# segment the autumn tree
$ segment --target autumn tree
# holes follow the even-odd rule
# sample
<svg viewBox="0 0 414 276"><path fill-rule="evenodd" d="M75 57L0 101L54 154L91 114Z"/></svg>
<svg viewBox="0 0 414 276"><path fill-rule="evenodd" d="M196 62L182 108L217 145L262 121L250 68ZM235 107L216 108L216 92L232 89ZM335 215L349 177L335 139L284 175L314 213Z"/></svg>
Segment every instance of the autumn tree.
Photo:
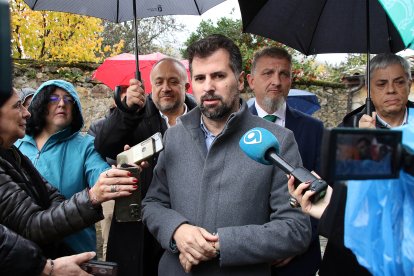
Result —
<svg viewBox="0 0 414 276"><path fill-rule="evenodd" d="M160 16L158 17L152 17L137 20L139 54L148 54L157 51L169 54L171 46L176 43L175 34L184 30L184 25L177 22L175 18L171 16ZM102 45L103 49L111 45L113 45L122 41L124 42L123 52L129 52L131 53L135 52L135 38L133 22L130 21L122 23L103 22L104 30L102 34L103 40Z"/></svg>
<svg viewBox="0 0 414 276"><path fill-rule="evenodd" d="M184 43L185 49L181 49L181 52L184 58L187 58L186 48L194 42L211 34L222 34L232 39L239 47L241 51L243 59L243 68L246 73L250 73L250 67L254 52L259 49L266 46L275 46L284 48L293 56L293 64L292 68L293 74L293 80L302 79L311 80L317 78L317 66L314 61L314 57L306 57L297 51L278 42L260 36L242 32L242 23L240 19L234 19L226 17L223 17L218 19L215 23L211 20L202 20L197 28L195 32L191 33L188 39Z"/></svg>
<svg viewBox="0 0 414 276"><path fill-rule="evenodd" d="M357 74L364 75L365 73L366 64L367 60L366 61L367 54L355 54L349 53L351 54L347 54L347 59L335 66L326 65L326 73L331 81L340 82L345 75L350 75Z"/></svg>
<svg viewBox="0 0 414 276"><path fill-rule="evenodd" d="M103 31L102 20L96 18L76 15L60 12L55 12L33 11L25 4L23 0L15 0L10 2L12 37L11 45L13 58L24 58L44 60L90 61L94 62L99 61L102 49L101 50L102 39L99 34ZM106 50L119 50L116 46Z"/></svg>

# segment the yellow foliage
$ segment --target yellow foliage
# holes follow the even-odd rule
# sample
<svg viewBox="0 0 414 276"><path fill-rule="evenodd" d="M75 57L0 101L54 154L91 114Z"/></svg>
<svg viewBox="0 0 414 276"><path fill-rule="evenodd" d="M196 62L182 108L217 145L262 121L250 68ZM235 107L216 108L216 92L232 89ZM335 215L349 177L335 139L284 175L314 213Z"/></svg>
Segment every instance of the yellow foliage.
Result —
<svg viewBox="0 0 414 276"><path fill-rule="evenodd" d="M55 12L33 11L25 4L23 0L12 0L10 4L12 32L12 54L14 58L25 58L43 60L66 60L70 62L79 61L99 62L103 54L101 50L102 40L100 36L103 30L102 20L97 18L77 15L61 12ZM120 41L118 45L114 45L108 51L120 52L123 46L123 41Z"/></svg>

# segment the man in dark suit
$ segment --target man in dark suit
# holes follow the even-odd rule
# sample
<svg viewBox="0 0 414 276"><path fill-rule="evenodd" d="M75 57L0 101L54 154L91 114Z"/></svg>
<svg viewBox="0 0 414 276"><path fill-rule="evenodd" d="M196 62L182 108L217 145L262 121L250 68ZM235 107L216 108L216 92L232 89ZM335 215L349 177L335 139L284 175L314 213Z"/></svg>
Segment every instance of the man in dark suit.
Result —
<svg viewBox="0 0 414 276"><path fill-rule="evenodd" d="M387 129L400 126L408 123L408 117L413 115L409 113L409 109L414 107L414 102L408 100L411 90L412 80L410 64L405 58L395 54L389 53L377 54L372 60L371 58L370 69L370 85L372 102L375 113L367 114L366 106L364 105L352 111L346 115L339 126L344 127L376 128Z"/></svg>
<svg viewBox="0 0 414 276"><path fill-rule="evenodd" d="M311 171L318 172L319 168L320 150L323 131L323 123L319 120L299 111L289 107L286 101L292 82L291 74L292 58L290 54L282 48L272 47L268 47L260 50L255 53L252 61L251 72L247 77L250 88L254 91L256 97L256 101L249 109L252 114L256 115L292 130L298 145L304 167ZM319 239L317 232L317 220L312 220L313 239L308 250L303 254L299 256L293 256L275 264L272 268L272 275L315 275L318 270L321 260L321 255Z"/></svg>

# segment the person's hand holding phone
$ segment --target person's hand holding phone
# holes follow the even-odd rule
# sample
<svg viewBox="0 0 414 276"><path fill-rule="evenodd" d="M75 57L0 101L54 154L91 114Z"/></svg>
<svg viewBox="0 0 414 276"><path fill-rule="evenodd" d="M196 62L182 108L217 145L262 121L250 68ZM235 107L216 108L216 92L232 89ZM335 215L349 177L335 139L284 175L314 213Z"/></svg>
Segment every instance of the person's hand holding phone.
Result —
<svg viewBox="0 0 414 276"><path fill-rule="evenodd" d="M63 257L53 260L53 266L51 265L52 261L48 260L40 276L46 275L61 276L73 275L82 276L92 276L92 275L83 270L81 267L82 264L90 260L96 256L96 252L85 252L80 254Z"/></svg>
<svg viewBox="0 0 414 276"><path fill-rule="evenodd" d="M114 165L112 168L101 173L97 181L93 187L89 191L89 196L92 204L97 205L101 204L103 202L120 197L129 196L134 190L138 189L138 179L131 174L130 172L116 168Z"/></svg>
<svg viewBox="0 0 414 276"><path fill-rule="evenodd" d="M291 196L299 203L301 208L304 213L308 214L313 217L319 219L322 215L329 203L331 197L332 191L332 187L328 186L326 191L326 195L321 199L315 203L312 203L311 198L315 193L315 191L307 190L311 183L302 183L295 188L294 182L295 178L289 174L288 185L288 189Z"/></svg>

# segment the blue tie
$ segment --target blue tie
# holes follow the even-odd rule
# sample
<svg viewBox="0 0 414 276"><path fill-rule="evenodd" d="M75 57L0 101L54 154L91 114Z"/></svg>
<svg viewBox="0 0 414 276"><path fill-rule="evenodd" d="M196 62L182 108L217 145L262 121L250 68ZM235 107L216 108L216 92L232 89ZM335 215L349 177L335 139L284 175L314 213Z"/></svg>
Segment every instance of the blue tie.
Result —
<svg viewBox="0 0 414 276"><path fill-rule="evenodd" d="M278 117L275 115L267 115L262 118L271 122L275 122Z"/></svg>

